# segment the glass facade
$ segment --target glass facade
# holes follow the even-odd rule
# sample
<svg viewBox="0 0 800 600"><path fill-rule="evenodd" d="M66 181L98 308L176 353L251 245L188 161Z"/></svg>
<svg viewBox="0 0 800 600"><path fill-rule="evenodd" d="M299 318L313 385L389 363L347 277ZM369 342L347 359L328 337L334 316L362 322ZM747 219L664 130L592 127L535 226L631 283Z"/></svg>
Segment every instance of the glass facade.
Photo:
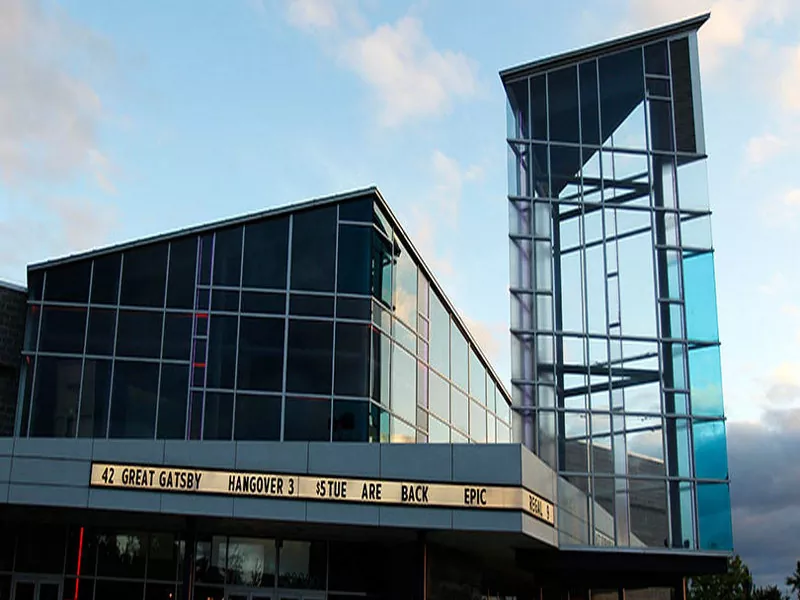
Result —
<svg viewBox="0 0 800 600"><path fill-rule="evenodd" d="M564 477L562 512L568 509L564 498L582 499L583 507L571 514L585 515L589 525L562 535L562 544L639 546L717 550L732 549L726 442L716 310L716 297L695 29L615 46L573 59L545 61L503 76L508 98L509 213L511 277L512 391L518 438Z"/></svg>
<svg viewBox="0 0 800 600"><path fill-rule="evenodd" d="M331 202L229 224L30 270L28 310L18 428L21 436L50 437L409 442L510 442L510 400L439 290L432 284L403 234L375 196Z"/></svg>

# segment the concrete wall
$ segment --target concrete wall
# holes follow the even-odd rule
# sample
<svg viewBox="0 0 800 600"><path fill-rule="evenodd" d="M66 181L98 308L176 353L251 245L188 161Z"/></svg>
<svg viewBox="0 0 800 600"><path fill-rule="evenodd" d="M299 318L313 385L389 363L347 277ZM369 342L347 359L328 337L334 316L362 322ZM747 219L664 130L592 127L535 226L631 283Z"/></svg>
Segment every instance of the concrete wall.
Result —
<svg viewBox="0 0 800 600"><path fill-rule="evenodd" d="M18 389L22 347L24 334L27 295L25 291L19 288L8 286L0 282L0 437L9 436L13 434Z"/></svg>

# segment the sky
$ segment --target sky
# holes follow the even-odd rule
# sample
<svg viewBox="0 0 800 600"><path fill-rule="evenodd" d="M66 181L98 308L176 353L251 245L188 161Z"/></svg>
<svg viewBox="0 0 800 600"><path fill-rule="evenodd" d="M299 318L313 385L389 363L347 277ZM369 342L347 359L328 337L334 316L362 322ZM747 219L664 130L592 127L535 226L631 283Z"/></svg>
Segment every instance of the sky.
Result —
<svg viewBox="0 0 800 600"><path fill-rule="evenodd" d="M505 97L498 75L500 69L711 10L712 17L700 32L701 71L715 252L719 316L733 497L735 544L761 583L781 583L800 555L800 280L796 276L800 219L800 3L795 0L517 0L193 0L117 2L98 0L0 0L0 278L25 285L25 265L52 257L365 186L377 185L501 374L509 373Z"/></svg>

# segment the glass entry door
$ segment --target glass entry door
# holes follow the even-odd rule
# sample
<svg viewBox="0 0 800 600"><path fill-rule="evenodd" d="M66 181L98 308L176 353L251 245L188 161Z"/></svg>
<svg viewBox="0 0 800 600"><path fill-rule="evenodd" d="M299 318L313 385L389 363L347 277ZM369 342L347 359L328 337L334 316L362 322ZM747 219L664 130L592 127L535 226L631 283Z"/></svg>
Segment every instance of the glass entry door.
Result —
<svg viewBox="0 0 800 600"><path fill-rule="evenodd" d="M62 581L60 577L53 577L31 576L17 575L12 580L12 591L11 600L61 600L61 591Z"/></svg>

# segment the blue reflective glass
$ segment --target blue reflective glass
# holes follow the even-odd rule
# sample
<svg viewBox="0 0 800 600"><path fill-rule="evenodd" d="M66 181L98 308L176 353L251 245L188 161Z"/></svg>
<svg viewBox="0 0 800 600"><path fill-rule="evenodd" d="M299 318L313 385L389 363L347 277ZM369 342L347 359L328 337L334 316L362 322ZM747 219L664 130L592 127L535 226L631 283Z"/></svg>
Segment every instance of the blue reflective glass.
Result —
<svg viewBox="0 0 800 600"><path fill-rule="evenodd" d="M717 341L719 337L718 329L714 265L712 252L687 256L683 259L684 283L684 293L686 309L687 337L694 340Z"/></svg>
<svg viewBox="0 0 800 600"><path fill-rule="evenodd" d="M687 481L670 481L669 486L671 499L671 519L678 529L678 535L672 538L672 547L691 549L695 547L695 543L693 513L693 494L692 483Z"/></svg>
<svg viewBox="0 0 800 600"><path fill-rule="evenodd" d="M718 484L698 484L697 493L700 548L704 550L732 550L733 546L729 485L725 483Z"/></svg>
<svg viewBox="0 0 800 600"><path fill-rule="evenodd" d="M728 475L728 466L725 423L721 420L716 421L694 421L693 426L695 469L695 477L705 479L725 479Z"/></svg>
<svg viewBox="0 0 800 600"><path fill-rule="evenodd" d="M720 353L719 346L701 348L694 348L689 351L689 375L692 413L696 416L723 416L724 410L722 391Z"/></svg>

